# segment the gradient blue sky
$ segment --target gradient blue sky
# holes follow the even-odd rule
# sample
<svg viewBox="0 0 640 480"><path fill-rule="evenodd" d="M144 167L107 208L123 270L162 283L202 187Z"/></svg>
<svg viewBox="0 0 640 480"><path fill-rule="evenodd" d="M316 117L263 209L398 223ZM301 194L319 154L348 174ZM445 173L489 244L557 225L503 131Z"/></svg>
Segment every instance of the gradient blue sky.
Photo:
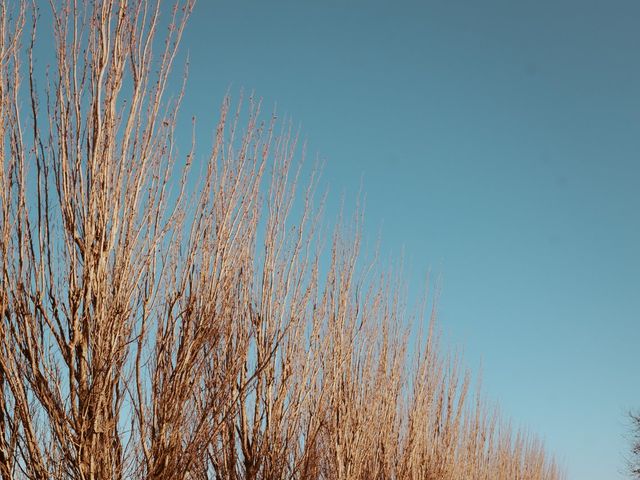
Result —
<svg viewBox="0 0 640 480"><path fill-rule="evenodd" d="M301 124L311 158L317 153L325 160L324 179L334 199L346 192L347 204L354 201L361 182L367 199L365 236L374 241L381 232L381 248L387 255L404 251L410 284L421 285L428 268L442 276L440 319L449 348L463 348L468 365L476 369L482 362L485 393L500 403L505 414L539 434L567 468L570 480L605 480L623 478L626 422L625 410L640 406L640 215L640 4L637 0L475 1L211 1L199 0L184 38L183 49L190 53L191 69L183 112L196 114L201 125L214 121L225 91L254 90L269 111L273 104Z"/></svg>

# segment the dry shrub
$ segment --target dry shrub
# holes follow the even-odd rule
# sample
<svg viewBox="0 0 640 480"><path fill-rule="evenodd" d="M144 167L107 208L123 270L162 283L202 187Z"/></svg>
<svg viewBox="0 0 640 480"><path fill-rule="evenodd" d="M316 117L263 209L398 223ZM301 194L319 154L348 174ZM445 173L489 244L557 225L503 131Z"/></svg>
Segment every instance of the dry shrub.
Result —
<svg viewBox="0 0 640 480"><path fill-rule="evenodd" d="M130 478L165 479L499 479L554 480L561 477L539 443L510 429L480 401L469 401L469 378L457 360L440 355L431 317L428 331L412 344L398 280L366 273L358 264L359 231L337 228L324 250L319 210L313 206L315 179L301 196L297 194L296 139L289 128L259 121L259 105L249 101L248 113L224 103L208 160L204 161L197 186L189 181L194 151L179 157L174 136L181 91L170 101L165 92L192 1L177 2L170 11L166 38L156 36L162 25L160 3L153 1L70 1L52 1L54 61L46 76L38 75L33 65L34 44L38 39L35 7L22 1L12 7L2 3L0 26L0 469L1 478L104 479ZM302 198L300 213L292 207Z"/></svg>

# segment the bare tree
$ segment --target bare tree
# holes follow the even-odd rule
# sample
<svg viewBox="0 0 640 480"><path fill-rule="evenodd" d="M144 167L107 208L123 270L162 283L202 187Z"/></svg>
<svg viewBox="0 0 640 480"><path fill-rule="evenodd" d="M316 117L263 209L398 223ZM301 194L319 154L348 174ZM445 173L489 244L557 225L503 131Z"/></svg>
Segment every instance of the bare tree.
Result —
<svg viewBox="0 0 640 480"><path fill-rule="evenodd" d="M628 465L630 474L632 478L640 479L640 414L634 413L629 413L629 417L631 421L631 456Z"/></svg>
<svg viewBox="0 0 640 480"><path fill-rule="evenodd" d="M208 158L195 158L195 141L182 153L174 138L182 90L167 98L178 46L194 2L181 0L167 10L156 0L51 0L54 59L48 72L40 74L33 56L42 31L35 4L0 5L0 369L0 474L3 479L372 479L497 479L556 480L562 476L541 445L526 435L512 432L481 400L469 401L469 377L458 359L440 356L432 311L428 331L413 343L398 279L359 264L359 213L353 230L336 227L325 250L319 208L314 207L316 179L298 194L297 138L287 125L261 121L259 101L233 110L225 99ZM192 165L202 168L198 181L193 181Z"/></svg>

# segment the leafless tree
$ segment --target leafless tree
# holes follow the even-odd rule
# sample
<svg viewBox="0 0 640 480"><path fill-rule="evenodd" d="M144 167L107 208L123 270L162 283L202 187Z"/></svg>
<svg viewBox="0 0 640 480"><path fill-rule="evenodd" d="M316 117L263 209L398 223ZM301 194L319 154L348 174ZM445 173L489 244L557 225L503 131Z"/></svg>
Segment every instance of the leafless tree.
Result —
<svg viewBox="0 0 640 480"><path fill-rule="evenodd" d="M640 479L640 414L636 413L630 413L629 417L631 421L631 456L629 460L629 472L632 478Z"/></svg>
<svg viewBox="0 0 640 480"><path fill-rule="evenodd" d="M307 189L298 192L297 139L288 126L260 119L260 104L251 100L233 110L229 99L224 102L207 159L195 158L195 140L184 153L176 143L177 114L183 91L169 91L178 46L194 2L181 0L169 7L156 0L51 0L52 38L38 21L37 5L22 1L0 6L0 414L0 476L4 479L412 479L497 479L556 480L562 475L539 443L513 431L478 398L470 402L469 378L458 359L440 355L432 312L425 335L411 336L398 279L359 263L359 213L353 229L339 227L326 234L314 202L316 181L312 178ZM47 72L39 74L35 44L51 42L56 56ZM196 182L191 169L195 164L202 170Z"/></svg>

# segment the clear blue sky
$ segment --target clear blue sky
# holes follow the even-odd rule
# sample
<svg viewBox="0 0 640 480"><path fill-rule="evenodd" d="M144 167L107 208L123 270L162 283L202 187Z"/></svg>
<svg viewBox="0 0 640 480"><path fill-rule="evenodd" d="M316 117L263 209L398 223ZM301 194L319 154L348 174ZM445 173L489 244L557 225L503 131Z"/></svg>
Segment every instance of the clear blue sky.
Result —
<svg viewBox="0 0 640 480"><path fill-rule="evenodd" d="M268 110L277 102L279 112L291 115L309 141L309 154L325 158L324 180L335 198L347 191L347 203L353 202L362 180L367 199L365 236L375 241L381 229L381 251L396 255L404 249L411 284L421 285L427 268L442 276L441 323L448 346L464 348L467 364L476 369L482 362L485 392L500 403L505 414L539 434L566 465L570 480L620 479L626 451L624 411L640 405L640 5L637 0L441 1L199 1L182 43L191 60L189 90L182 111L196 114L201 126L214 121L225 91L254 90Z"/></svg>

